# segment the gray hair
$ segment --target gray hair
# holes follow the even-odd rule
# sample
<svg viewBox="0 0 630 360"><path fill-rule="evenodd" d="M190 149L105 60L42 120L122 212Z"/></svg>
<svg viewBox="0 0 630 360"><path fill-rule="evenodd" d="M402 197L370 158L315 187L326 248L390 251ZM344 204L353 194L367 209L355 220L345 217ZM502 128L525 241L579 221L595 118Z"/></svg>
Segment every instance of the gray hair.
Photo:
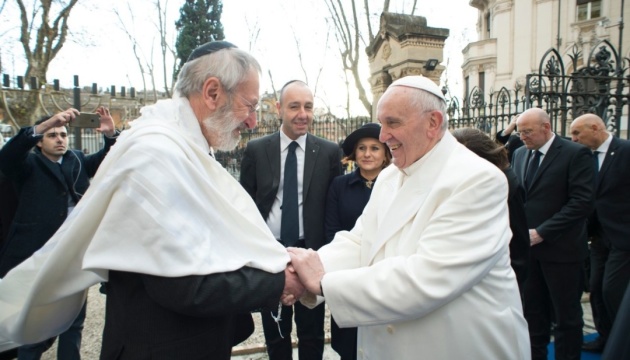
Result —
<svg viewBox="0 0 630 360"><path fill-rule="evenodd" d="M431 111L436 110L442 113L443 118L443 122L440 128L445 131L448 127L448 123L447 108L446 103L441 99L434 95L429 92L420 89L410 88L415 91L417 95L411 97L411 107L417 109L424 111Z"/></svg>
<svg viewBox="0 0 630 360"><path fill-rule="evenodd" d="M182 97L188 97L192 94L201 92L205 81L211 77L217 77L228 93L230 93L247 77L250 70L256 70L260 75L261 69L260 64L253 56L246 52L237 48L226 48L185 63L178 76L176 87L176 92Z"/></svg>

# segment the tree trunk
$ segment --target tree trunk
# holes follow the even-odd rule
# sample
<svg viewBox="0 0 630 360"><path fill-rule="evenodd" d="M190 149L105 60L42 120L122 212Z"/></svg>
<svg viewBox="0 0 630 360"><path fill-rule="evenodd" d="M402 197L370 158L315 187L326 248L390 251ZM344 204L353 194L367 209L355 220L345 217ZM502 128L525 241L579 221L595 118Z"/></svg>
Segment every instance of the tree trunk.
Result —
<svg viewBox="0 0 630 360"><path fill-rule="evenodd" d="M30 14L28 13L23 0L16 0L20 10L21 26L21 32L20 41L23 47L27 64L25 75L25 83L30 84L31 77L37 78L40 86L47 83L46 75L49 65L64 45L68 30L67 21L72 9L79 0L71 0L55 15L50 13L53 1L47 0L36 1ZM24 111L17 120L20 125L31 124L45 112L39 100L39 89L33 89L28 96ZM39 15L41 23L38 29L28 20L33 20ZM35 41L31 50L31 41L34 37ZM48 21L53 18L52 22Z"/></svg>

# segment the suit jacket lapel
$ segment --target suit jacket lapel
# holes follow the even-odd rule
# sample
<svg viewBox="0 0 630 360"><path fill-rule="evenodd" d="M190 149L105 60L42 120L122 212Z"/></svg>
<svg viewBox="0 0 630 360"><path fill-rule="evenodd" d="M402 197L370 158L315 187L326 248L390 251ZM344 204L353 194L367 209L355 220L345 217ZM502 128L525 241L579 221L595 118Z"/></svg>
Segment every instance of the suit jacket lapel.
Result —
<svg viewBox="0 0 630 360"><path fill-rule="evenodd" d="M560 153L562 145L562 141L560 137L556 135L556 137L549 148L547 152L544 156L534 177L531 184L530 183L529 188L532 188L534 185L553 161L554 158Z"/></svg>
<svg viewBox="0 0 630 360"><path fill-rule="evenodd" d="M267 156L269 165L269 170L273 177L273 189L275 189L274 196L279 186L281 169L280 158L281 158L280 151L281 153L280 144L280 135L278 131L274 136L270 137L268 146L265 146Z"/></svg>
<svg viewBox="0 0 630 360"><path fill-rule="evenodd" d="M532 152L523 146L521 150L515 153L515 160L522 160L520 161L514 161L519 165L516 167L514 167L514 171L517 173L520 183L523 184L525 183L525 177L526 169L528 164L529 154Z"/></svg>
<svg viewBox="0 0 630 360"><path fill-rule="evenodd" d="M319 145L316 138L312 135L308 134L306 138L305 161L304 165L303 182L303 199L307 198L308 191L312 177L314 172L316 160L319 153Z"/></svg>
<svg viewBox="0 0 630 360"><path fill-rule="evenodd" d="M67 186L67 185L60 166L57 162L54 162L45 157L43 154L39 154L38 159L45 169L51 173L59 182L65 186Z"/></svg>
<svg viewBox="0 0 630 360"><path fill-rule="evenodd" d="M610 168L612 163L615 162L615 153L619 146L619 142L617 138L613 137L611 141L610 145L603 162L597 175L597 185L599 188L600 181L603 177L605 172Z"/></svg>

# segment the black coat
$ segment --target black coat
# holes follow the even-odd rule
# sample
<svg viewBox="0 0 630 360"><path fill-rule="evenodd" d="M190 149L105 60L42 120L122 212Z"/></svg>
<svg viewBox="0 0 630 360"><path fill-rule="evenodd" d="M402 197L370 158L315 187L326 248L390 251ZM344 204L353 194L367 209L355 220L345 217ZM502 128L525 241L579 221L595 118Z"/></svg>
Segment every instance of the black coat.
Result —
<svg viewBox="0 0 630 360"><path fill-rule="evenodd" d="M130 360L183 359L191 360L202 359L230 359L232 346L246 339L254 329L250 311L260 308L276 308L284 286L285 272L273 274L257 269L245 267L235 271L206 275L169 278L128 272L110 271L107 289L106 317L100 359Z"/></svg>
<svg viewBox="0 0 630 360"><path fill-rule="evenodd" d="M612 245L619 250L630 251L630 141L613 137L597 177L595 196L595 219L598 223L603 241L608 247Z"/></svg>
<svg viewBox="0 0 630 360"><path fill-rule="evenodd" d="M354 226L358 218L362 213L371 195L372 189L367 187L357 168L352 173L336 177L331 184L328 192L326 204L325 229L327 244L334 238L336 232L344 230L351 230Z"/></svg>
<svg viewBox="0 0 630 360"><path fill-rule="evenodd" d="M531 248L530 253L532 258L542 261L559 262L577 262L585 260L588 256L586 226L586 218L593 209L593 185L594 169L590 150L582 145L568 141L556 135L548 151L545 155L531 184L527 190L526 209L528 228L535 229L544 240ZM529 158L530 151L524 146L515 151L513 168L521 183L525 183L524 178Z"/></svg>
<svg viewBox="0 0 630 360"><path fill-rule="evenodd" d="M529 233L527 225L527 218L525 212L525 195L523 186L520 183L517 176L511 168L508 168L503 171L507 177L509 190L508 195L508 202L510 226L512 233L512 237L509 245L511 265L515 273L521 294L523 294L523 287L527 274L530 246Z"/></svg>
<svg viewBox="0 0 630 360"><path fill-rule="evenodd" d="M111 147L115 142L115 138L105 138L105 147L98 152L87 156L80 151L70 149L64 154L61 166L45 157L38 149L31 151L41 138L32 136L32 128L28 127L20 130L0 151L0 171L12 181L18 197L18 205L5 244L0 252L0 277L29 257L49 240L66 219L68 210L68 193L77 202L88 188L90 178L94 176L100 164Z"/></svg>

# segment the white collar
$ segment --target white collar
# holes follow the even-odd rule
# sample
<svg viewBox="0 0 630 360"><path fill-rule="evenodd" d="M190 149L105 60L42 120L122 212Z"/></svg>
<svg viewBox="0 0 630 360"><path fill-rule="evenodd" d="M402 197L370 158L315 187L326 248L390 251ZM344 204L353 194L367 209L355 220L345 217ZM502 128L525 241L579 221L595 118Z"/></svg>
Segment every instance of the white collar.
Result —
<svg viewBox="0 0 630 360"><path fill-rule="evenodd" d="M290 143L294 141L297 142L300 148L305 151L306 141L307 134L303 135L299 137L295 140L290 139L282 130L278 131L280 132L280 145L281 151L284 151L290 144Z"/></svg>
<svg viewBox="0 0 630 360"><path fill-rule="evenodd" d="M612 135L610 134L608 134L608 136L606 140L595 150L600 152L598 153L602 153L606 154L607 153L609 148L612 141Z"/></svg>

